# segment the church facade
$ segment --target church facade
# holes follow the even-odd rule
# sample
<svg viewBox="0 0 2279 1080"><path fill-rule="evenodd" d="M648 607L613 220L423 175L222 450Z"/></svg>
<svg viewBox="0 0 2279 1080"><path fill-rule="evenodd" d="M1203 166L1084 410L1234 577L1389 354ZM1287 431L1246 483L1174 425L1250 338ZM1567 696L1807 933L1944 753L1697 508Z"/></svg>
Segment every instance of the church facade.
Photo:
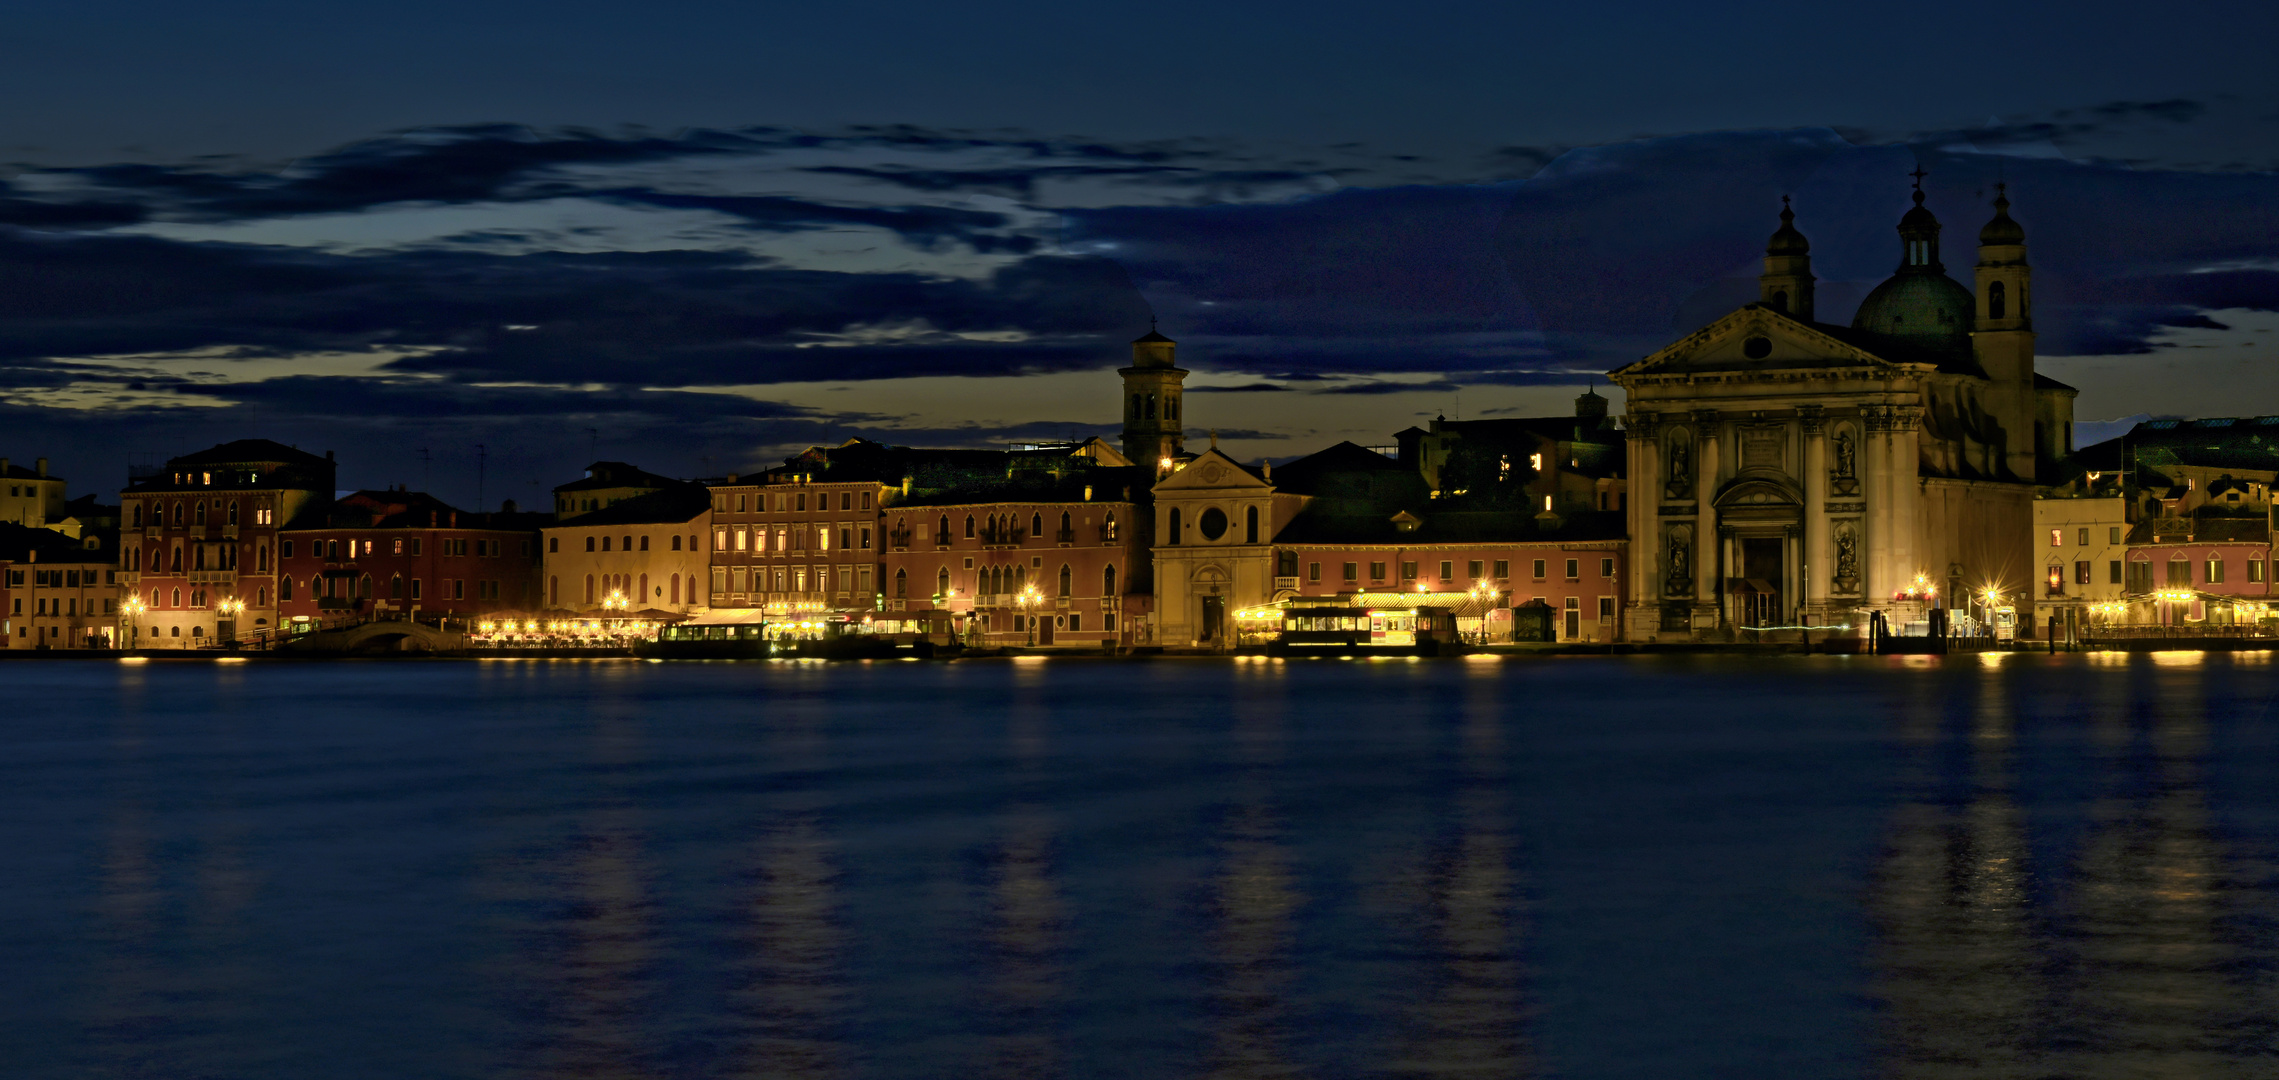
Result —
<svg viewBox="0 0 2279 1080"><path fill-rule="evenodd" d="M1770 640L1810 627L1857 626L1877 611L1898 623L1920 620L1931 607L1982 610L1991 598L2029 615L2035 553L2030 548L2036 482L2070 447L2073 390L2034 372L2031 286L2024 234L2000 194L1981 234L1973 287L1948 277L1940 258L1940 224L1923 203L1919 174L1913 205L1898 224L1903 257L1896 272L1869 294L1848 326L1816 321L1809 245L1786 206L1766 252L1760 299L1609 376L1625 390L1630 554L1625 626L1631 641Z"/></svg>

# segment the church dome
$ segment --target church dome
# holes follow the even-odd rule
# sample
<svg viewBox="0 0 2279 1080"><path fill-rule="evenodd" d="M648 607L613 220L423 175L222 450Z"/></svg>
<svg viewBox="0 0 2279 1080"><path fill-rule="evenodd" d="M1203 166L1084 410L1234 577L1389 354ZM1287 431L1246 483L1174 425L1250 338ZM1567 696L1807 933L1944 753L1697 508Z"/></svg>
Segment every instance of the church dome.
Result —
<svg viewBox="0 0 2279 1080"><path fill-rule="evenodd" d="M1973 295L1966 287L1942 273L1902 272L1881 283L1861 302L1852 324L1857 329L1942 354L1958 349L1967 354L1975 307Z"/></svg>

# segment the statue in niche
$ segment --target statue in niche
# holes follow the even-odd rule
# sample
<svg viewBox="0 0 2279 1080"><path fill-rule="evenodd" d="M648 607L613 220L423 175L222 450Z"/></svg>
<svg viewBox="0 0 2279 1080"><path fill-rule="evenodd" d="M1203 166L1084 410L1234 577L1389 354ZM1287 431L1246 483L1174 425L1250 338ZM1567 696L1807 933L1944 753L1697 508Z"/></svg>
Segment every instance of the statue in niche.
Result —
<svg viewBox="0 0 2279 1080"><path fill-rule="evenodd" d="M1665 497L1672 499L1691 498L1693 491L1689 441L1681 436L1672 439L1668 448L1668 470L1669 478L1665 486Z"/></svg>
<svg viewBox="0 0 2279 1080"><path fill-rule="evenodd" d="M1832 494L1839 496L1849 496L1858 494L1860 487L1856 469L1856 444L1850 429L1844 428L1839 430L1831 441L1833 461L1830 473L1830 489Z"/></svg>
<svg viewBox="0 0 2279 1080"><path fill-rule="evenodd" d="M1847 524L1838 527L1835 534L1835 561L1833 584L1835 591L1841 593L1857 593L1859 581L1859 556L1857 535L1851 525Z"/></svg>
<svg viewBox="0 0 2279 1080"><path fill-rule="evenodd" d="M1666 562L1668 570L1665 582L1665 595L1672 597L1690 596L1695 591L1690 568L1690 537L1684 529L1672 530L1669 535Z"/></svg>

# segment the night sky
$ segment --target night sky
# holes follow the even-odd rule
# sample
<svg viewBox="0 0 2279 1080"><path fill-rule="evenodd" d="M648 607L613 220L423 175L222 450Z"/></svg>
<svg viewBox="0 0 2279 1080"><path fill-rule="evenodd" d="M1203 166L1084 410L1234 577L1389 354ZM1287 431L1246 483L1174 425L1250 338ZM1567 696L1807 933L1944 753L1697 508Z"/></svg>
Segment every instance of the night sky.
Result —
<svg viewBox="0 0 2279 1080"><path fill-rule="evenodd" d="M75 491L116 492L129 464L252 435L341 452L343 488L404 482L472 507L479 445L489 501L530 498L600 456L686 476L750 470L810 443L859 435L918 446L1113 433L1124 344L1157 316L1193 372L1189 419L1241 456L1287 459L1343 438L1375 443L1422 417L1558 412L1591 379L1746 301L1782 194L1793 195L1833 321L1895 266L1910 169L1921 162L1950 273L1965 281L1993 183L2005 180L2030 240L2043 371L2081 387L2079 418L2279 413L2279 65L2279 4L1556 5L454 4L39 3L14 6L0 37L0 456L52 458Z"/></svg>

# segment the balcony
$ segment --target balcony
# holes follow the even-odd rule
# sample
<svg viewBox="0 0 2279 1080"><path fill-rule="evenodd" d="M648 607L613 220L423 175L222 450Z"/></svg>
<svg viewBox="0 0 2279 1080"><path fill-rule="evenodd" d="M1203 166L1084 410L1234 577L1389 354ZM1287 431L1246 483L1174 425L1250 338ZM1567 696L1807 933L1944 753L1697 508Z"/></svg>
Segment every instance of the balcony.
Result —
<svg viewBox="0 0 2279 1080"><path fill-rule="evenodd" d="M1273 579L1273 587L1277 590L1297 590L1300 586L1299 578L1295 576L1278 576Z"/></svg>
<svg viewBox="0 0 2279 1080"><path fill-rule="evenodd" d="M229 584L234 582L236 578L235 570L222 570L206 569L188 571L188 578L191 584Z"/></svg>
<svg viewBox="0 0 2279 1080"><path fill-rule="evenodd" d="M908 548L912 539L912 532L907 529L894 529L887 532L886 537L888 546L895 550L904 550Z"/></svg>
<svg viewBox="0 0 2279 1080"><path fill-rule="evenodd" d="M196 540L205 538L207 534L207 527L203 525L191 525L188 530L191 539Z"/></svg>
<svg viewBox="0 0 2279 1080"><path fill-rule="evenodd" d="M994 529L985 527L980 530L980 541L984 547L997 546L1012 546L1021 544L1025 540L1027 533L1017 526L1012 528Z"/></svg>
<svg viewBox="0 0 2279 1080"><path fill-rule="evenodd" d="M1065 527L1058 530L1055 534L1055 540L1059 546L1071 546L1075 541L1075 530L1071 527Z"/></svg>

